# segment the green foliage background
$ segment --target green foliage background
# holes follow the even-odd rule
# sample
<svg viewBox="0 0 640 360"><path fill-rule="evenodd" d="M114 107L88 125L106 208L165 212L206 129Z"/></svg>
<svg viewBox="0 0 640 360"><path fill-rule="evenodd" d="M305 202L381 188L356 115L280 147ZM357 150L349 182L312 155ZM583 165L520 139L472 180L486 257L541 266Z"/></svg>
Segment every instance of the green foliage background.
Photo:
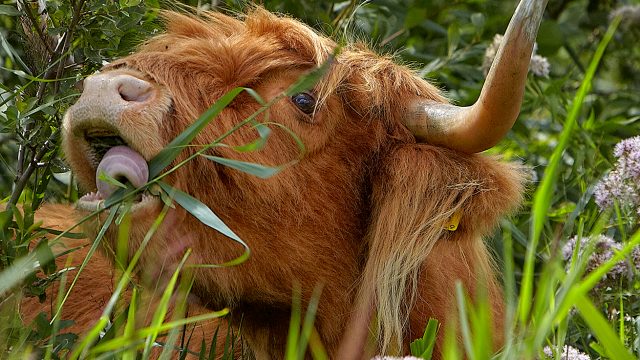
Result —
<svg viewBox="0 0 640 360"><path fill-rule="evenodd" d="M162 25L158 18L158 8L182 9L183 3L131 0L110 1L80 0L38 2L3 0L0 4L0 196L2 203L22 203L25 208L25 221L20 225L8 218L0 218L0 271L28 253L33 233L14 229L28 229L30 213L43 201L74 202L78 196L59 149L59 130L63 113L79 96L78 82L110 60L129 53L145 38L161 31ZM379 0L363 3L354 1L266 0L262 4L268 9L289 14L334 37L365 41L381 52L391 53L442 88L456 104L467 105L475 101L482 85L484 53L496 34L504 32L516 1L488 0L459 1ZM549 263L555 264L553 292L559 293L563 277L555 273L565 265L558 261L559 250L567 239L578 234L606 234L624 242L631 238L638 228L635 214L603 212L595 206L592 197L594 184L613 166L612 148L619 140L640 134L640 19L637 15L623 18L598 68L588 95L582 99L577 123L560 158L558 175L552 184L542 235L533 252L536 292ZM589 64L612 19L612 12L623 6L638 6L638 2L615 0L560 0L550 2L538 38L538 54L547 58L550 64L549 77L530 76L520 118L505 140L490 151L522 162L532 169L529 196L520 213L504 224L492 241L497 254L503 254L504 243L513 244L512 252L501 259L506 267L513 261L513 269L506 274L515 278L513 290L521 285L527 249L531 246L534 194L558 145L578 88L583 84ZM609 324L629 351L640 355L640 304L637 300L640 285L637 276L605 292L591 293L593 302L609 320ZM550 325L546 344L556 344L562 340L596 357L611 357L611 352L604 351L588 322L574 316L569 322L554 328ZM222 11L241 11L247 4L230 1L184 1L186 5ZM32 285L36 277L32 274L23 282L27 294L40 295L43 289ZM624 302L625 321L608 316ZM43 264L44 273L53 272ZM514 298L514 302L533 301Z"/></svg>

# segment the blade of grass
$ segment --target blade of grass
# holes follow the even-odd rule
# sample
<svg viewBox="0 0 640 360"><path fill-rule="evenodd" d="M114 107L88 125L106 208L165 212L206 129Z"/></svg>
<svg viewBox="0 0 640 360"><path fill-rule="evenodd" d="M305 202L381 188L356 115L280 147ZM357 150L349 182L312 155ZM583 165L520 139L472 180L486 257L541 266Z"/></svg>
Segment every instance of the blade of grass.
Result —
<svg viewBox="0 0 640 360"><path fill-rule="evenodd" d="M463 358L460 353L460 349L457 338L456 334L457 334L454 323L450 321L445 332L444 348L443 355L443 359L452 360L458 360Z"/></svg>
<svg viewBox="0 0 640 360"><path fill-rule="evenodd" d="M174 139L149 162L149 178L154 178L177 157L182 150L184 146L188 145L203 128L208 124L245 89L239 87L233 89L224 95L200 116L197 120Z"/></svg>
<svg viewBox="0 0 640 360"><path fill-rule="evenodd" d="M475 353L473 347L473 341L468 320L466 296L461 283L458 279L456 282L456 296L458 308L458 313L460 325L460 332L462 336L464 346L468 359L475 360Z"/></svg>
<svg viewBox="0 0 640 360"><path fill-rule="evenodd" d="M100 333L105 327L109 323L109 319L105 316L101 316L98 321L96 325L90 330L79 345L73 351L69 357L70 360L75 360L79 358L85 351L92 342L98 337Z"/></svg>
<svg viewBox="0 0 640 360"><path fill-rule="evenodd" d="M90 356L93 356L110 351L121 349L128 344L135 340L139 340L144 339L156 332L160 333L189 324L206 321L218 318L223 317L229 314L229 309L224 309L216 312L212 312L191 317L160 324L159 326L147 327L135 331L133 335L128 337L122 336L103 342L102 342L91 349Z"/></svg>
<svg viewBox="0 0 640 360"><path fill-rule="evenodd" d="M254 126L258 133L259 137L254 141L250 143L243 145L238 146L234 146L233 149L238 152L250 152L257 151L263 149L271 133L271 129L263 124L259 123Z"/></svg>
<svg viewBox="0 0 640 360"><path fill-rule="evenodd" d="M410 343L410 351L413 356L418 357L425 360L429 360L432 358L433 350L435 346L436 339L439 326L439 323L436 319L430 318L428 322L422 337L417 339Z"/></svg>
<svg viewBox="0 0 640 360"><path fill-rule="evenodd" d="M5 52L5 54L9 56L12 62L15 63L19 64L23 69L29 70L30 68L22 59L19 55L19 54L9 43L5 37L3 33L0 33L0 43Z"/></svg>
<svg viewBox="0 0 640 360"><path fill-rule="evenodd" d="M291 316L285 353L285 360L297 360L297 352L300 334L301 318L301 288L299 282L294 285L292 300Z"/></svg>
<svg viewBox="0 0 640 360"><path fill-rule="evenodd" d="M103 311L103 316L109 316L113 309L122 292L130 281L135 267L148 243L163 222L169 208L169 207L165 205L146 234L138 248L129 262L128 266L122 275L108 302Z"/></svg>
<svg viewBox="0 0 640 360"><path fill-rule="evenodd" d="M596 336L611 359L622 360L636 360L634 356L625 348L624 344L620 341L610 325L600 312L584 294L576 295L575 305L580 312L582 317Z"/></svg>
<svg viewBox="0 0 640 360"><path fill-rule="evenodd" d="M32 272L37 268L38 264L36 253L31 251L29 254L14 261L12 265L0 272L0 296L3 296L20 283Z"/></svg>
<svg viewBox="0 0 640 360"><path fill-rule="evenodd" d="M638 230L623 247L620 251L615 252L614 256L586 276L577 286L573 288L573 293L581 295L585 295L618 263L625 260L626 257L632 252L635 247L640 246L640 230Z"/></svg>
<svg viewBox="0 0 640 360"><path fill-rule="evenodd" d="M49 346L47 346L46 351L44 358L45 360L49 360L52 358L55 345L60 325L60 318L58 318L53 322L52 327L51 337L49 340ZM64 295L64 290L66 287L67 274L66 272L60 277L60 281L58 286L58 290L56 298L56 309L60 309L62 300ZM68 256L65 266L67 268L71 267L71 262L72 258Z"/></svg>
<svg viewBox="0 0 640 360"><path fill-rule="evenodd" d="M210 347L207 360L208 359L214 360L217 350L217 341L219 330L220 325L218 324L215 331L211 341L210 343ZM203 350L201 351L200 358L204 360L204 353L206 349L206 345L204 343L204 339L203 341Z"/></svg>
<svg viewBox="0 0 640 360"><path fill-rule="evenodd" d="M188 295L193 285L194 278L191 276L186 274L182 274L179 285L176 292L177 294L172 319L179 319L184 317L188 305L187 304ZM165 346L158 360L166 360L172 357L177 349L181 350L183 346L176 348L175 344L182 329L186 331L186 329L176 328L171 329L166 337Z"/></svg>
<svg viewBox="0 0 640 360"><path fill-rule="evenodd" d="M103 237L107 230L114 220L117 213L117 209L112 209L109 213L105 221L89 249L74 278L61 303L60 307L52 318L51 321L53 322L61 313L62 308L66 302L75 284L78 280L80 275L95 252L100 244Z"/></svg>
<svg viewBox="0 0 640 360"><path fill-rule="evenodd" d="M525 326L530 313L533 284L535 260L538 245L551 203L555 185L560 169L562 156L568 145L577 123L584 101L590 90L596 72L606 49L614 34L620 22L619 17L611 23L592 58L584 79L573 100L570 110L564 123L564 127L559 140L552 154L540 185L535 191L532 208L532 218L530 232L530 243L527 247L523 274L521 285L519 308L519 318L521 325Z"/></svg>
<svg viewBox="0 0 640 360"><path fill-rule="evenodd" d="M298 359L304 359L311 334L314 327L313 326L318 307L320 297L322 290L322 286L316 286L313 292L308 306L306 312L305 317L303 321L301 334L300 339L298 346Z"/></svg>
<svg viewBox="0 0 640 360"><path fill-rule="evenodd" d="M640 229L630 239L628 243L610 259L587 275L580 281L580 277L585 266L586 258L583 258L580 265L572 265L571 269L562 283L562 287L558 291L556 299L557 306L545 313L543 317L536 322L536 332L534 336L528 340L528 345L525 349L527 353L523 354L524 358L530 358L534 352L543 347L549 332L552 327L563 321L567 318L570 309L582 296L586 296L591 289L619 262L624 260L631 252L635 247L640 245ZM596 233L602 233L598 229Z"/></svg>
<svg viewBox="0 0 640 360"><path fill-rule="evenodd" d="M619 305L619 317L618 315L619 321L619 338L621 342L624 342L625 338L625 330L624 317L625 319L624 305L623 296L620 296Z"/></svg>
<svg viewBox="0 0 640 360"><path fill-rule="evenodd" d="M154 329L158 329L163 322L168 312L171 296L172 298L179 274L191 253L191 249L187 249L176 269L168 282L156 309L150 327ZM157 330L149 334L146 340L143 352L143 358L148 358L150 354L153 345L159 333Z"/></svg>
<svg viewBox="0 0 640 360"><path fill-rule="evenodd" d="M502 238L504 259L504 291L506 299L506 307L504 323L505 348L508 350L512 345L514 340L515 326L516 322L514 321L517 307L517 296L515 291L516 287L515 274L515 264L513 252L514 247L511 226L507 227L503 227L503 234Z"/></svg>
<svg viewBox="0 0 640 360"><path fill-rule="evenodd" d="M233 349L234 335L233 329L231 326L231 322L229 322L227 328L227 336L226 336L221 359L224 360L231 360L232 354L233 356L233 352L232 347Z"/></svg>
<svg viewBox="0 0 640 360"><path fill-rule="evenodd" d="M315 360L328 360L329 358L327 353L323 345L317 330L313 327L309 341L309 344L311 351L312 358Z"/></svg>
<svg viewBox="0 0 640 360"><path fill-rule="evenodd" d="M127 321L124 330L123 337L126 339L132 339L134 335L136 326L136 314L138 310L138 289L133 286L132 293L127 316ZM136 352L135 349L127 349L122 355L122 360L135 360L136 356Z"/></svg>
<svg viewBox="0 0 640 360"><path fill-rule="evenodd" d="M473 338L472 340L476 359L489 360L492 354L493 334L491 312L486 287L482 284L477 284L478 289L475 294L473 302L471 302L469 308L471 316L471 323Z"/></svg>

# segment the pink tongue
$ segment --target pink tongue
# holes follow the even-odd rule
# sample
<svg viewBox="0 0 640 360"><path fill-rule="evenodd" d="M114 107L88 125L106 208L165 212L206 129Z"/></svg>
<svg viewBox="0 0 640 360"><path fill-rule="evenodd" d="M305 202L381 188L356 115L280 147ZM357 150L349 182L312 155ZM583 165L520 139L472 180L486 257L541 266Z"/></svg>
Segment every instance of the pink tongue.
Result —
<svg viewBox="0 0 640 360"><path fill-rule="evenodd" d="M105 199L118 189L119 187L106 181L100 179L100 174L102 173L123 183L129 182L136 188L140 187L147 183L149 174L147 163L141 155L130 148L126 146L117 146L108 150L99 164L96 173L96 185L99 193Z"/></svg>

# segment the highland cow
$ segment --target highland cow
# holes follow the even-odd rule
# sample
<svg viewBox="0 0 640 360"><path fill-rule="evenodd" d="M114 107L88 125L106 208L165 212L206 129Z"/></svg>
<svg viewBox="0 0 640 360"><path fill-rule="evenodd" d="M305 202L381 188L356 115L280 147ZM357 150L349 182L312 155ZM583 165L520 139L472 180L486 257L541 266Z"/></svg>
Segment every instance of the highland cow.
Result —
<svg viewBox="0 0 640 360"><path fill-rule="evenodd" d="M212 12L198 17L166 12L166 32L147 41L133 54L106 65L101 72L86 79L81 99L67 112L64 122L64 151L82 189L91 193L78 201L79 213L97 208L104 199L95 171L104 161L105 149L117 144L125 147L121 155L131 160L119 174L134 183L144 180L144 169L135 158L151 159L225 93L239 86L251 88L267 101L281 94L300 77L330 61L328 70L311 89L277 101L268 109L268 123L276 123L264 149L240 154L232 148L256 140L256 129L244 126L224 139L225 144L206 151L210 155L268 165L283 165L299 158L300 149L286 128L298 136L305 146L304 156L274 177L261 179L198 156L165 178L168 183L204 202L251 247L252 256L237 267L195 269L192 293L207 310L228 307L242 319L242 336L258 359L283 359L295 283L301 284L303 301L308 303L315 285L323 285L314 328L331 358L359 358L369 330L377 335L376 353L407 353L410 340L420 337L429 318L436 318L448 328L456 322L456 281L474 298L481 286L492 308L495 348L501 345L503 333L503 297L489 251L482 240L521 200L523 173L518 165L506 163L495 157L476 154L496 144L509 130L518 116L533 44L546 1L521 0L477 102L468 108L450 105L438 89L407 68L356 43L343 47L333 59L336 43L295 20L257 8L238 18ZM188 265L225 263L243 253L242 247L197 220L178 205L172 209L142 256L140 269L156 277L168 276L188 248L192 250ZM209 144L262 107L255 98L243 92L194 138L193 145ZM133 253L163 206L161 200L147 192L131 209L132 223L129 251ZM113 225L104 237L114 249L118 229ZM175 162L182 161L200 148L186 147ZM87 226L84 232L95 236L95 227ZM440 358L440 340L434 358ZM108 267L103 260L97 266Z"/></svg>

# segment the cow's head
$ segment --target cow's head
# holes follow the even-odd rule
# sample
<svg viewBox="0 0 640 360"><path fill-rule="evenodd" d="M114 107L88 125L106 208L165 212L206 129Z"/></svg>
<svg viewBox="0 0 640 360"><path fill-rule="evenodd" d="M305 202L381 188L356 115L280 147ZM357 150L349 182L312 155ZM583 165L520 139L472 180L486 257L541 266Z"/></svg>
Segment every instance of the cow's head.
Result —
<svg viewBox="0 0 640 360"><path fill-rule="evenodd" d="M447 288L430 299L424 284L454 283L458 276L473 291L473 284L481 272L492 279L490 261L480 239L520 199L521 179L516 168L473 153L492 147L508 130L518 114L533 42L544 5L536 1L523 1L516 13L477 104L467 108L451 106L435 87L388 57L379 56L358 43L343 47L325 74L311 90L280 99L260 119L273 129L264 149L243 154L232 148L256 140L256 129L246 125L225 138L222 145L211 148L206 154L269 165L281 165L300 158L300 148L291 132L304 143L305 155L295 164L270 179L261 179L197 156L165 179L209 206L252 248L252 258L238 267L198 270L193 290L209 307L227 305L245 312L246 331L255 348L275 346L287 327L292 285L296 280L303 283L303 296L307 300L314 285L325 284L316 325L324 343L334 351L354 308L356 294L377 307L383 347L420 331L423 324L405 322L416 307L420 316L447 316L438 307L450 300ZM64 149L82 190L96 191L96 170L107 150L117 144L128 147L120 155L122 172L133 184L145 179L139 157L149 161L222 95L239 86L252 88L267 102L279 95L299 78L327 61L337 45L294 19L274 15L260 8L239 19L213 13L198 17L167 13L167 32L148 40L136 53L107 65L100 73L85 79L83 96L67 113L64 124ZM170 272L187 248L193 249L189 264L219 264L239 256L243 249L176 206L170 212L142 257L142 268L153 274ZM174 164L201 149L198 145L211 143L260 108L260 103L248 93L242 93L185 148ZM146 193L133 206L129 249L134 252L164 205L157 197ZM93 210L104 196L98 192L80 198L79 209ZM457 231L444 230L444 225L461 214ZM437 261L446 261L447 270L438 271ZM424 261L438 249L439 259ZM113 247L115 230L106 234Z"/></svg>

